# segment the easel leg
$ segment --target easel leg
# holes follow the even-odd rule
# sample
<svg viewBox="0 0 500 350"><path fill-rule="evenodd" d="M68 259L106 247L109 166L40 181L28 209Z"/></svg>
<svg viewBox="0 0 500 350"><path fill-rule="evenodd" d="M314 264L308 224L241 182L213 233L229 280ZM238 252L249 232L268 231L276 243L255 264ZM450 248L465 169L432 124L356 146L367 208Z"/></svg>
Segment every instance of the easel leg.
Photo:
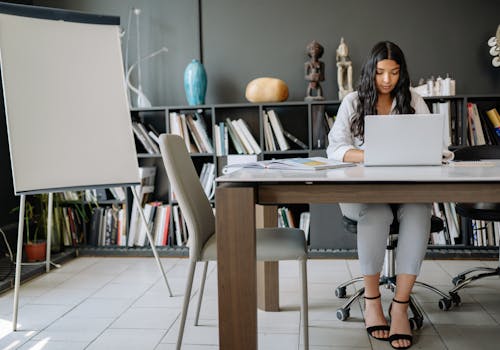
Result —
<svg viewBox="0 0 500 350"><path fill-rule="evenodd" d="M13 317L12 326L13 324L13 331L17 331L18 304L19 298L19 292L21 273L22 250L23 242L24 219L25 207L25 202L26 196L21 194L20 200L19 215L18 234L17 247L16 258L15 277L14 294Z"/></svg>
<svg viewBox="0 0 500 350"><path fill-rule="evenodd" d="M167 279L167 277L162 265L158 254L155 245L150 229L144 214L143 209L140 204L140 200L138 195L134 187L132 185L131 189L134 199L139 203L138 208L141 219L145 226L148 239L150 243L152 251L156 261L165 281L170 297L174 296L173 295Z"/></svg>
<svg viewBox="0 0 500 350"><path fill-rule="evenodd" d="M51 192L49 193L48 194L48 207L47 228L47 236L46 257L46 272L50 272L51 254L51 239L52 235L53 213L53 193Z"/></svg>

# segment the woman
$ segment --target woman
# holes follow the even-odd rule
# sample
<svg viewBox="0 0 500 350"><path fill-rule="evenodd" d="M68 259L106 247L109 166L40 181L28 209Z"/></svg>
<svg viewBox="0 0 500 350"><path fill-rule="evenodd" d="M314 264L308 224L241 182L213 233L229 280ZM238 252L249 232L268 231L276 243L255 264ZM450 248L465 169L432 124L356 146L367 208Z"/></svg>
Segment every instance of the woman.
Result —
<svg viewBox="0 0 500 350"><path fill-rule="evenodd" d="M411 290L418 274L425 254L429 236L431 209L431 204L403 204L398 206L396 214L400 224L396 262L397 286L390 310L391 324L389 328L382 309L379 287L379 278L383 265L386 241L394 215L389 204L372 204L340 203L343 215L357 221L357 236L358 254L365 285L365 322L369 335L380 340L388 340L394 349L408 349L412 344L411 329L407 313ZM377 44L373 47L369 58L363 67L358 90L347 95L340 106L334 125L329 135L328 157L340 161L362 163L364 159L364 119L365 115L414 114L422 114L429 113L429 109L421 97L410 89L410 82L404 55L400 48L392 42L385 41Z"/></svg>

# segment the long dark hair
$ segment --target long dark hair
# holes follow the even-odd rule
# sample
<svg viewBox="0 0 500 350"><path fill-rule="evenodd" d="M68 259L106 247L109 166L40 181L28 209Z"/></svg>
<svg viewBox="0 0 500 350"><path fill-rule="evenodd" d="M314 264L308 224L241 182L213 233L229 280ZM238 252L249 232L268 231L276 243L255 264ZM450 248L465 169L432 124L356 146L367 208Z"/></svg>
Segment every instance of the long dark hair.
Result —
<svg viewBox="0 0 500 350"><path fill-rule="evenodd" d="M396 102L395 108L398 114L415 114L414 108L410 106L411 100L410 81L405 58L401 49L395 44L389 41L383 41L376 44L373 48L368 59L362 69L360 80L357 90L359 99L359 103L351 125L351 133L362 140L364 139L364 119L366 115L372 115L377 114L376 106L378 94L375 82L377 63L382 60L388 59L393 60L399 64L400 68L399 79L395 87L391 92L391 97L395 98Z"/></svg>

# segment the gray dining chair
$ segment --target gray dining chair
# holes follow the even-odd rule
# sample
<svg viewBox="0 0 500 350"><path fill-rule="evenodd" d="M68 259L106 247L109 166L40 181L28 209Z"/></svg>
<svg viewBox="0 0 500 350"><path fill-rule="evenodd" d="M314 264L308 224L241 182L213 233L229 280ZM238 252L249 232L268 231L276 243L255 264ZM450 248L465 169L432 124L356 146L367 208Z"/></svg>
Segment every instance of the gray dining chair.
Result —
<svg viewBox="0 0 500 350"><path fill-rule="evenodd" d="M168 178L186 222L190 238L189 253L189 266L176 349L180 349L181 347L194 276L197 262L204 262L204 268L200 287L195 319L195 325L198 324L200 310L209 261L216 261L216 239L217 239L214 213L201 184L193 163L189 155L184 141L180 136L171 134L163 134L159 137L161 154ZM307 265L307 248L304 231L293 228L264 228L256 230L256 257L258 261L269 261L298 260L301 285L301 310L303 330L304 349L309 349L308 322ZM239 254L236 250L233 254Z"/></svg>

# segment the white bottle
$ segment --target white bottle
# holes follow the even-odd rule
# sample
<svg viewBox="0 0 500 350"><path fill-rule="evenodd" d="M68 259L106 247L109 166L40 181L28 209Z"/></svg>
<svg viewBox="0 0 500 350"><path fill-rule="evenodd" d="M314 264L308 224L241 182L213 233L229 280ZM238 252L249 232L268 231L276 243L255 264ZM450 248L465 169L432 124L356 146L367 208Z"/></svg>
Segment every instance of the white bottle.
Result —
<svg viewBox="0 0 500 350"><path fill-rule="evenodd" d="M441 96L442 94L442 81L443 79L439 76L438 76L435 83L434 88L434 95L437 96Z"/></svg>
<svg viewBox="0 0 500 350"><path fill-rule="evenodd" d="M445 79L443 80L442 85L442 94L443 96L447 96L451 95L450 91L451 85L451 79L449 76L449 74L447 74Z"/></svg>
<svg viewBox="0 0 500 350"><path fill-rule="evenodd" d="M434 88L433 76L427 80L427 90L428 96L433 96Z"/></svg>

